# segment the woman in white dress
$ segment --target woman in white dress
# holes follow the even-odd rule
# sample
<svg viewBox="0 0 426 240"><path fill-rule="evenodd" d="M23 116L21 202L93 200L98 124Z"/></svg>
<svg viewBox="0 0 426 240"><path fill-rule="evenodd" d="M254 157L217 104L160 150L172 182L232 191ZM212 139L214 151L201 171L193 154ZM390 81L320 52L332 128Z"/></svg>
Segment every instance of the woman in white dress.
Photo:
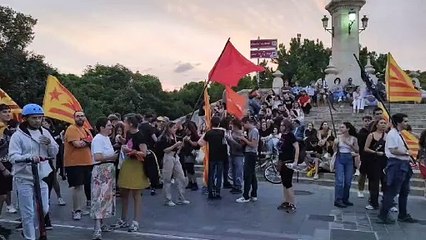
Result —
<svg viewBox="0 0 426 240"><path fill-rule="evenodd" d="M111 134L113 126L109 120L103 117L98 119L96 123L96 128L98 133L93 139L91 146L92 155L94 160L94 166L92 171L91 194L92 199L91 204L91 210L90 214L93 219L95 219L95 223L93 239L102 239L101 232L106 232L110 231L110 228L103 224L103 219L109 218L115 216L116 204L114 191L116 183L115 178L115 166L114 164L118 156L118 153L114 152L109 136Z"/></svg>

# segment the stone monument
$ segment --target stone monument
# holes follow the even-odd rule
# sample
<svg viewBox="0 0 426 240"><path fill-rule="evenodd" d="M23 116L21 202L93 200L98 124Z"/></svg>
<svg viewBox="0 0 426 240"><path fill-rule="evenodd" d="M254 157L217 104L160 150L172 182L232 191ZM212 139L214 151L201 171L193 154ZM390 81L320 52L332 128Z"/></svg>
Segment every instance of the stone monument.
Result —
<svg viewBox="0 0 426 240"><path fill-rule="evenodd" d="M363 84L363 82L360 76L360 69L353 55L359 56L359 50L360 46L359 41L359 33L367 27L368 19L365 15L361 20L362 22L362 28L359 28L359 13L362 7L366 2L366 0L333 0L324 8L331 14L331 28L328 29L328 20L327 15L322 19L324 28L332 34L332 60L337 72L337 77L341 78L341 83L343 86L347 84L349 78L352 78L354 84L359 86ZM330 82L331 78L326 76L327 86L333 86L334 82Z"/></svg>

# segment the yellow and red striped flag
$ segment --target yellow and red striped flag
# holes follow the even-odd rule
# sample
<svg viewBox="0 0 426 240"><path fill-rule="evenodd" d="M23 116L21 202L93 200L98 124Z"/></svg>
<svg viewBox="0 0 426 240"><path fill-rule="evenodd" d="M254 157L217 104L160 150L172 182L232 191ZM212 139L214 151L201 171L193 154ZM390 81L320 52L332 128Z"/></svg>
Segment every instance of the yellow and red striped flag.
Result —
<svg viewBox="0 0 426 240"><path fill-rule="evenodd" d="M206 127L205 131L207 131L211 129L211 119L212 115L211 111L210 98L208 94L207 87L208 86L205 86L204 93L204 101L205 119ZM204 153L205 153L204 162L203 161L204 168L203 175L204 185L207 186L208 180L208 176L209 156L209 148L208 144L206 144L203 149Z"/></svg>
<svg viewBox="0 0 426 240"><path fill-rule="evenodd" d="M420 103L422 97L421 92L414 88L412 80L398 65L390 53L388 53L387 58L387 62L385 78L386 84L386 90L388 101L393 102L403 102L412 101Z"/></svg>
<svg viewBox="0 0 426 240"><path fill-rule="evenodd" d="M404 139L405 143L406 142L410 152L414 159L418 158L417 157L418 152L419 148L419 139L413 134L405 130L404 130L400 132L402 133L401 134ZM386 121L390 122L391 120L389 114L385 109L381 102L379 102L377 106L383 110L383 115Z"/></svg>
<svg viewBox="0 0 426 240"><path fill-rule="evenodd" d="M56 119L73 124L75 123L74 116L75 111L83 111L83 109L78 101L74 96L67 88L62 85L56 77L49 75L47 81L45 93L43 103L43 107L45 112L45 116ZM84 127L88 129L93 129L88 121L85 121Z"/></svg>
<svg viewBox="0 0 426 240"><path fill-rule="evenodd" d="M21 121L22 115L21 117L22 110L16 103L5 91L0 88L0 103L8 105L11 109L12 114L14 119L18 120L16 121Z"/></svg>

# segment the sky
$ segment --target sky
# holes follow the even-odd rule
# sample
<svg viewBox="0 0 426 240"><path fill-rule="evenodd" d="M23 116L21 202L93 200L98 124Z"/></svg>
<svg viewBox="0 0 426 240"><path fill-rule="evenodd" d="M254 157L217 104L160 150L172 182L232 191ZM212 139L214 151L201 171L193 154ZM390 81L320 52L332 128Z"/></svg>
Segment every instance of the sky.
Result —
<svg viewBox="0 0 426 240"><path fill-rule="evenodd" d="M35 30L35 37L28 49L45 56L46 61L62 73L71 73L80 75L88 65L102 64L111 65L119 63L139 73L156 75L160 80L165 90L179 89L187 82L204 80L223 48L228 36L242 54L249 57L251 39L264 38L274 38L288 46L290 39L300 33L303 38L322 40L326 47L331 47L331 35L322 28L321 18L329 13L323 8L331 0L99 0L0 0L1 6L8 6L17 11L30 15L38 20ZM370 19L368 28L360 34L360 44L379 53L391 52L395 59L403 69L418 70L426 70L426 16L426 0L367 0L366 4L361 10L361 15L367 15Z"/></svg>

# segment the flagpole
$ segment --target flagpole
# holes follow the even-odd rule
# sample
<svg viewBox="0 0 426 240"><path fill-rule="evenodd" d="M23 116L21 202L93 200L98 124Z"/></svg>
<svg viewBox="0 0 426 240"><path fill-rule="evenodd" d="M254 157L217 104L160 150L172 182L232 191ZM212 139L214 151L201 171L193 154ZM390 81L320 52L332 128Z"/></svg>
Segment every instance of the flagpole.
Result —
<svg viewBox="0 0 426 240"><path fill-rule="evenodd" d="M387 85L386 90L386 95L388 103L389 115L389 117L391 113L391 109L390 94L391 90L390 83L390 79L386 77L389 76L389 61L390 53L388 53L387 56L387 60L385 74L385 84Z"/></svg>
<svg viewBox="0 0 426 240"><path fill-rule="evenodd" d="M210 76L209 78L205 80L204 86L198 98L191 114L190 120L194 116L196 109L197 109L200 102L201 98L203 95L205 90L208 86L208 85L211 81ZM216 61L211 71L209 72L213 73L215 70L217 66L217 64L219 60L222 56L227 46L230 41L230 37L229 37L220 55Z"/></svg>
<svg viewBox="0 0 426 240"><path fill-rule="evenodd" d="M382 97L377 91L377 90L373 88L372 83L361 64L359 60L355 54L353 54L353 55L357 62L361 70L361 77L362 79L365 83L367 87L382 105L384 109L388 114L390 120L397 131L404 144L404 146L407 150L408 151L410 150L400 131L397 128L397 124L390 114L389 110L384 103L384 99ZM414 158L410 155L411 161L416 162ZM389 101L390 103L390 97L388 97ZM390 90L390 86L388 82L388 84Z"/></svg>

